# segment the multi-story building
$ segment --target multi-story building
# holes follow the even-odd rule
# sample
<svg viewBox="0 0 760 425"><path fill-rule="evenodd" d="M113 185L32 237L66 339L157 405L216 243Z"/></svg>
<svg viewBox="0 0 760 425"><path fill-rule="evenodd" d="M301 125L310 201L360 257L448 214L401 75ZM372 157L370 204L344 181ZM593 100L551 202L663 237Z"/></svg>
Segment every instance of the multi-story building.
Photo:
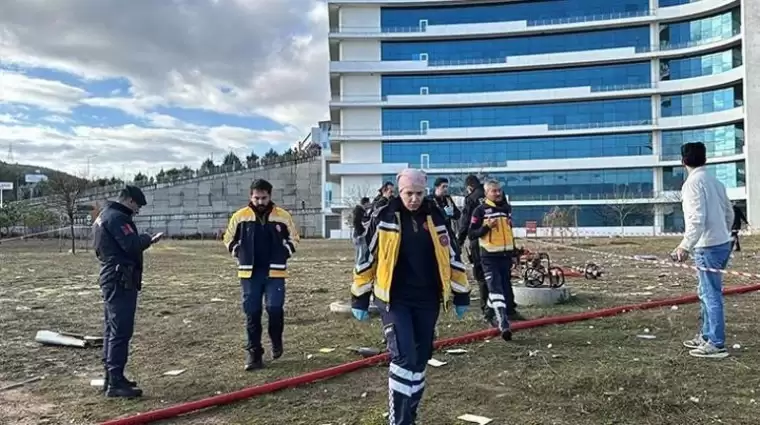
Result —
<svg viewBox="0 0 760 425"><path fill-rule="evenodd" d="M677 195L686 173L680 163L680 146L687 141L703 141L709 149L708 169L726 185L730 198L747 207L750 222L760 223L760 105L760 30L760 2L752 0L542 0L520 1L456 0L328 0L330 23L330 82L332 95L328 189L333 210L350 210L361 195L373 196L382 183L407 166L424 168L431 177L448 176L455 190L462 190L462 176L477 174L500 180L514 207L514 222L539 221L555 206L571 209L578 226L593 232L619 233L621 224L650 232L678 231L684 223Z"/></svg>

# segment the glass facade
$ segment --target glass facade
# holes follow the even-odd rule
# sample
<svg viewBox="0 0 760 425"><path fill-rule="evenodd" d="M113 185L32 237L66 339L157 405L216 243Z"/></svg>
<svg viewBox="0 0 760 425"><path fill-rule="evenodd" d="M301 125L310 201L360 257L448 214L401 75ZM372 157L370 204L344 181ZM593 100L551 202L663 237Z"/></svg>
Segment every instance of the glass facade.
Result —
<svg viewBox="0 0 760 425"><path fill-rule="evenodd" d="M500 181L506 194L514 201L548 200L603 199L628 198L652 198L654 174L650 168L638 168L636 169L611 169L568 171L519 172L478 173L482 175L481 181L492 179ZM444 174L428 173L428 183L431 190L435 177L449 177L452 195L463 195L464 185L464 179L468 173L460 174ZM383 180L394 180L396 176L386 175Z"/></svg>
<svg viewBox="0 0 760 425"><path fill-rule="evenodd" d="M383 163L409 163L412 167L435 168L462 168L503 164L507 161L624 156L645 155L652 155L652 133L634 133L591 136L509 139L483 140L427 141L417 142L383 142Z"/></svg>
<svg viewBox="0 0 760 425"><path fill-rule="evenodd" d="M713 175L728 189L732 188L745 187L746 183L745 161L734 162L714 164L710 164L706 166L707 171ZM677 167L663 167L663 189L667 191L680 190L683 183L686 177L686 170L681 166Z"/></svg>
<svg viewBox="0 0 760 425"><path fill-rule="evenodd" d="M434 94L472 93L580 87L590 86L593 91L600 91L623 87L636 88L651 86L651 66L649 62L642 63L607 65L571 68L563 68L561 73L554 69L549 69L509 72L452 74L412 75L386 75L382 77L382 95L418 95L423 93Z"/></svg>
<svg viewBox="0 0 760 425"><path fill-rule="evenodd" d="M674 48L692 45L696 45L718 40L730 38L740 33L741 25L741 16L739 8L716 15L696 20L685 21L672 23L660 26L660 43L662 47L669 48Z"/></svg>
<svg viewBox="0 0 760 425"><path fill-rule="evenodd" d="M391 32L395 28L405 28L420 27L420 21L426 21L427 25L469 24L477 23L526 21L531 25L543 25L550 22L568 20L572 22L572 18L593 17L600 19L615 17L643 16L649 14L649 0L623 0L619 1L599 0L532 0L497 4L484 4L412 8L381 8L381 26Z"/></svg>
<svg viewBox="0 0 760 425"><path fill-rule="evenodd" d="M585 128L597 126L601 124L628 123L636 122L642 124L651 123L652 114L651 99L647 98L640 98L597 101L556 103L510 106L423 108L404 108L382 109L382 123L384 134L403 134L408 132L414 134L424 133L426 128L438 129L451 128L505 126L535 125L546 124L550 129Z"/></svg>
<svg viewBox="0 0 760 425"><path fill-rule="evenodd" d="M744 132L743 123L717 127L674 131L666 131L662 132L662 159L669 160L681 160L681 146L686 143L693 142L701 142L705 144L707 149L708 158L715 157L739 154L743 153L744 143Z"/></svg>
<svg viewBox="0 0 760 425"><path fill-rule="evenodd" d="M742 106L743 102L743 89L741 85L715 90L672 96L663 96L661 99L661 117L667 117L696 115L727 110Z"/></svg>
<svg viewBox="0 0 760 425"><path fill-rule="evenodd" d="M624 226L654 226L654 204L642 204L635 207L622 209L609 205L562 206L562 209L570 212L571 219L575 228L576 217L578 227L617 227L621 225L620 212L629 213L623 220ZM515 206L512 210L512 217L514 225L518 227L525 227L525 221L537 221L540 227L543 219L555 207L551 206Z"/></svg>
<svg viewBox="0 0 760 425"><path fill-rule="evenodd" d="M732 49L721 52L704 55L685 58L671 59L662 59L660 65L660 79L664 81L667 80L677 80L719 74L743 65L741 49L740 46Z"/></svg>
<svg viewBox="0 0 760 425"><path fill-rule="evenodd" d="M647 51L650 47L650 30L648 26L630 28L545 35L501 38L430 41L382 41L381 46L381 61L398 61L421 60L421 54L425 54L431 64L461 61L472 62L497 59L503 61L506 57L515 56L569 52L628 47L635 47Z"/></svg>

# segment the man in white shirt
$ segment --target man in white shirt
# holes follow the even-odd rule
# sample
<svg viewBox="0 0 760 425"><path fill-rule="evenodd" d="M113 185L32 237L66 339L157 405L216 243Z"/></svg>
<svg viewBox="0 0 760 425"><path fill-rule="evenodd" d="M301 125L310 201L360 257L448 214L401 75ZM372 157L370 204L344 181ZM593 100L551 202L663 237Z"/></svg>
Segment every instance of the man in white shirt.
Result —
<svg viewBox="0 0 760 425"><path fill-rule="evenodd" d="M681 148L682 162L689 174L682 187L682 203L685 225L685 231L683 239L672 255L677 261L685 261L689 254L693 256L695 265L702 268L725 269L730 257L732 240L730 230L734 217L733 207L728 198L724 185L706 170L706 147L702 142L684 144ZM721 273L698 271L698 294L701 305L701 331L694 339L684 342L684 346L690 349L689 354L695 357L714 358L724 358L729 355L725 347L725 328Z"/></svg>

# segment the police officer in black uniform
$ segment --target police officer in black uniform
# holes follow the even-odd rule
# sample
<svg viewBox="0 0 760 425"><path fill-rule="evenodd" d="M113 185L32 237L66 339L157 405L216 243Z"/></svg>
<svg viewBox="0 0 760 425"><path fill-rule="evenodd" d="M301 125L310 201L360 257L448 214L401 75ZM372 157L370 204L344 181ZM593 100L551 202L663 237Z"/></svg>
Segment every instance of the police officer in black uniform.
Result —
<svg viewBox="0 0 760 425"><path fill-rule="evenodd" d="M105 394L109 397L138 397L143 394L135 382L127 379L124 372L128 357L129 343L133 333L138 294L141 288L143 268L143 252L159 240L162 235L139 234L132 218L147 203L143 192L136 186L127 186L121 191L118 202L109 202L93 223L93 241L95 253L101 265L99 280L104 302L104 342L103 361L106 373L104 387Z"/></svg>

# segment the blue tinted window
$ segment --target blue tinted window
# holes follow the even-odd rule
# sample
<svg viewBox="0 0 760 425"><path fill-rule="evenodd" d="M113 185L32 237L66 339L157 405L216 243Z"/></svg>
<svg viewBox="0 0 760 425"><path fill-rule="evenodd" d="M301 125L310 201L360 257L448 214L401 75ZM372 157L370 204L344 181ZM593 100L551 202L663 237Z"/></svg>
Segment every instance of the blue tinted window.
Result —
<svg viewBox="0 0 760 425"><path fill-rule="evenodd" d="M699 56L661 61L660 76L662 80L676 80L718 74L729 71L734 68L741 66L743 62L742 59L741 48L735 48L730 50Z"/></svg>
<svg viewBox="0 0 760 425"><path fill-rule="evenodd" d="M693 142L701 142L705 144L707 149L708 157L712 157L739 154L743 152L744 143L744 133L743 124L735 124L731 125L710 128L670 131L662 131L662 155L663 159L674 160L681 160L681 146L686 143Z"/></svg>
<svg viewBox="0 0 760 425"><path fill-rule="evenodd" d="M716 177L727 188L746 187L745 161L729 163L711 164L706 166L707 171ZM686 173L684 167L663 167L663 189L667 191L676 190L680 190L683 183L686 177Z"/></svg>
<svg viewBox="0 0 760 425"><path fill-rule="evenodd" d="M654 171L650 168L638 168L636 169L614 169L570 171L516 172L484 173L481 181L495 179L500 181L506 194L514 201L590 199L601 199L621 197L631 198L642 197L651 197L653 190ZM462 195L464 190L464 180L466 174L443 174L429 173L428 182L431 190L436 177L447 177L450 181L450 192L455 195ZM386 176L384 178L390 179L394 176Z"/></svg>
<svg viewBox="0 0 760 425"><path fill-rule="evenodd" d="M418 27L420 20L427 20L429 25L436 25L516 21L528 21L528 25L535 24L541 25L544 21L598 15L606 15L615 14L614 18L630 16L641 16L649 13L649 0L622 0L618 1L600 0L533 0L529 1L495 4L482 4L455 6L444 6L413 8L381 8L381 24L383 28Z"/></svg>
<svg viewBox="0 0 760 425"><path fill-rule="evenodd" d="M648 50L650 46L650 31L649 26L610 30L592 31L535 36L464 40L426 41L383 41L381 45L383 61L404 60L420 60L420 54L427 54L430 65L436 65L436 61L468 60L496 59L503 60L509 56L540 54L626 47L636 47Z"/></svg>
<svg viewBox="0 0 760 425"><path fill-rule="evenodd" d="M439 168L452 168L484 166L492 166L503 165L504 161L622 156L641 155L652 155L651 133L638 133L634 134L617 134L593 136L562 137L526 139L438 141L404 142L383 142L383 163L408 163L413 167L422 167L422 154L429 155L423 167Z"/></svg>
<svg viewBox="0 0 760 425"><path fill-rule="evenodd" d="M592 86L592 90L600 90L616 86L639 87L649 87L651 82L651 66L649 62L639 63L571 68L492 73L433 75L383 75L382 80L382 95L418 95L423 87L427 87L428 94L466 93L508 91Z"/></svg>
<svg viewBox="0 0 760 425"><path fill-rule="evenodd" d="M743 94L741 85L738 86L703 92L692 93L675 96L663 96L661 99L661 117L669 117L696 115L727 110L741 106Z"/></svg>
<svg viewBox="0 0 760 425"><path fill-rule="evenodd" d="M615 208L604 205L584 205L582 206L562 206L562 210L569 211L574 226L576 216L578 227L620 227L620 215ZM537 221L541 227L545 216L553 210L554 206L513 206L512 211L513 224L517 227L525 227L525 221ZM625 217L623 226L654 226L654 205L644 204L636 207L631 207L630 214Z"/></svg>
<svg viewBox="0 0 760 425"><path fill-rule="evenodd" d="M426 121L430 129L475 127L533 125L547 124L550 128L583 128L589 125L638 122L642 124L651 123L651 102L649 98L635 98L631 99L561 103L504 106L437 108L415 108L383 109L382 114L383 130L385 134L417 134L421 132L422 121Z"/></svg>
<svg viewBox="0 0 760 425"><path fill-rule="evenodd" d="M741 16L739 8L716 15L696 20L671 23L666 25L662 25L660 31L660 44L665 47L671 46L674 47L695 44L701 44L712 41L730 38L740 32L741 24Z"/></svg>
<svg viewBox="0 0 760 425"><path fill-rule="evenodd" d="M703 1L701 0L659 0L659 7L667 7L680 5L685 4L694 3L692 2Z"/></svg>

